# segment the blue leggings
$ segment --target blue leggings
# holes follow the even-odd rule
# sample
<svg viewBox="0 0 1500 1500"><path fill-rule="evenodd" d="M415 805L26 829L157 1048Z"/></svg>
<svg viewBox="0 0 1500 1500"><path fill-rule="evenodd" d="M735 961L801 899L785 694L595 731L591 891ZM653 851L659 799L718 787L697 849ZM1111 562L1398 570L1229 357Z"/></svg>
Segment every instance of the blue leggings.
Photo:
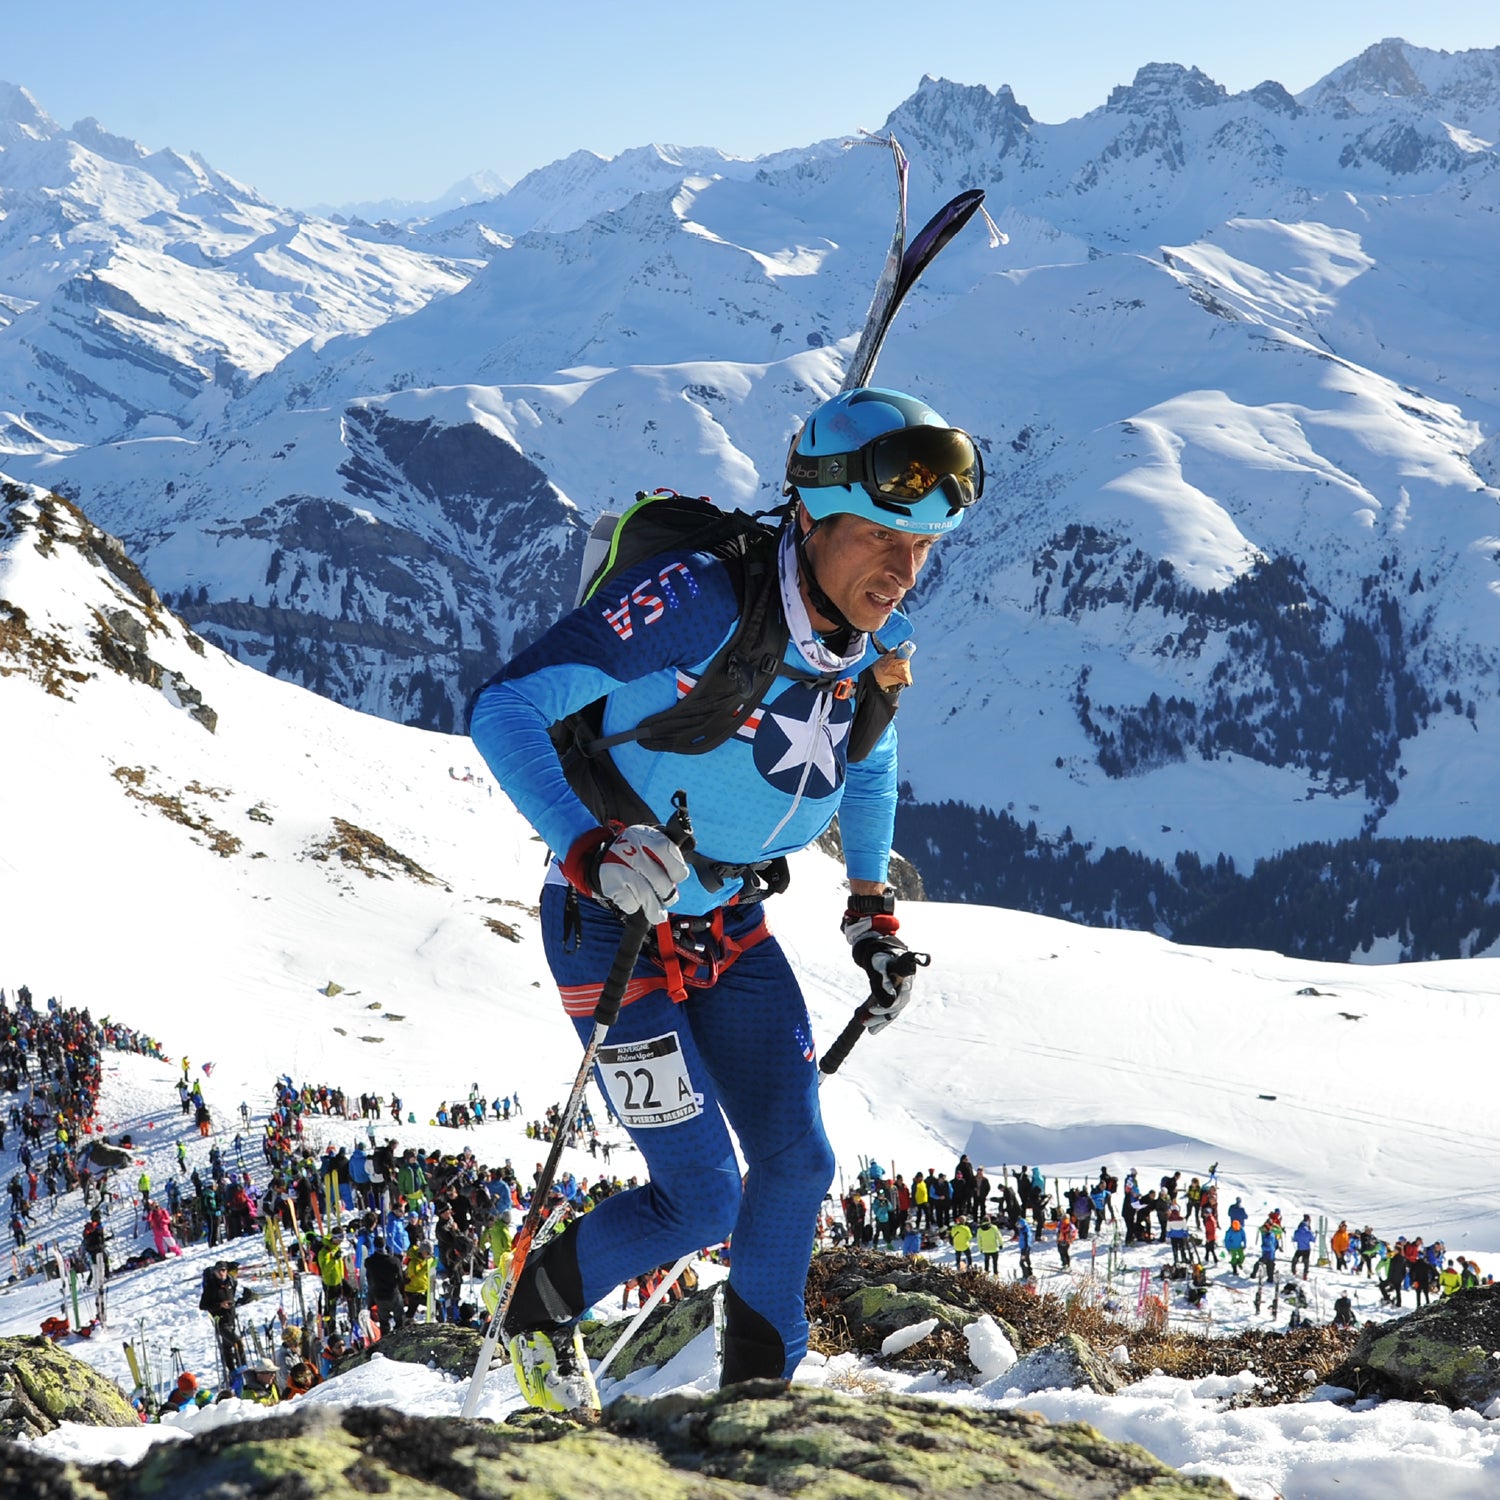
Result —
<svg viewBox="0 0 1500 1500"><path fill-rule="evenodd" d="M627 1004L607 1036L595 1077L647 1162L649 1183L606 1199L574 1226L584 1295L590 1305L623 1281L672 1262L688 1251L732 1237L731 1288L781 1336L789 1379L806 1350L805 1286L817 1216L834 1173L835 1160L822 1126L810 1025L799 986L776 939L768 937L741 955L710 989L691 989L681 1005L656 988ZM583 934L569 952L563 940L564 887L548 885L542 895L542 921L547 960L560 987L599 984L620 943L622 924L590 900L578 902ZM742 937L760 923L758 907L726 919L728 933ZM726 1121L738 1140L746 1165L743 1187ZM642 959L636 975L660 978L660 969ZM593 1021L575 1018L580 1037L587 1041Z"/></svg>

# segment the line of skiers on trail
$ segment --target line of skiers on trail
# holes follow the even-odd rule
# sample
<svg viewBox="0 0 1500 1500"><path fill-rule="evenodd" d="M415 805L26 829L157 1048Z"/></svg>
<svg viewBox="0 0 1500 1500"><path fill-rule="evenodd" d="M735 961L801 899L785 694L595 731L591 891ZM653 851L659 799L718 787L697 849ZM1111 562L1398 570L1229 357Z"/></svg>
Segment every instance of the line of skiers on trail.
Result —
<svg viewBox="0 0 1500 1500"><path fill-rule="evenodd" d="M1271 1209L1252 1233L1250 1212L1238 1197L1224 1213L1222 1235L1216 1166L1181 1187L1182 1171L1163 1176L1157 1186L1143 1189L1135 1168L1120 1182L1106 1164L1092 1184L1055 1184L1051 1196L1041 1167L1005 1168L994 1178L963 1154L951 1175L930 1168L908 1180L871 1160L842 1201L843 1223L826 1214L820 1225L820 1244L848 1242L912 1254L949 1243L959 1268L972 1268L977 1248L984 1272L999 1275L999 1254L1009 1236L1018 1252L1021 1277L1033 1277L1032 1252L1049 1232L1062 1269L1069 1269L1074 1245L1100 1233L1105 1223L1121 1227L1124 1245L1166 1243L1172 1251L1172 1275L1186 1280L1189 1305L1200 1305L1207 1285L1207 1265L1219 1263L1221 1246L1230 1272L1270 1286L1276 1281L1278 1260L1288 1244L1292 1251L1289 1274L1307 1280L1319 1235L1307 1213L1288 1234L1279 1209ZM1403 1289L1412 1289L1419 1306L1435 1291L1442 1295L1494 1281L1466 1256L1447 1257L1443 1242L1399 1237L1389 1245L1368 1225L1354 1232L1343 1219L1327 1242L1338 1271L1362 1269L1381 1286L1382 1302L1400 1306ZM1353 1322L1352 1304L1341 1296L1334 1321ZM1244 1268L1252 1243L1258 1252L1248 1274Z"/></svg>
<svg viewBox="0 0 1500 1500"><path fill-rule="evenodd" d="M296 1092L299 1115L315 1114L378 1123L388 1111L393 1124L401 1126L406 1105L394 1090L386 1101L377 1092L360 1092L352 1109L350 1097L340 1086L303 1084ZM487 1112L494 1121L509 1122L513 1112L519 1114L521 1105L518 1092L487 1101L477 1082L472 1084L466 1098L439 1104L431 1123L445 1127L470 1128L485 1121ZM413 1126L417 1123L415 1114L407 1109L404 1122Z"/></svg>
<svg viewBox="0 0 1500 1500"><path fill-rule="evenodd" d="M33 1237L37 1207L44 1193L50 1210L55 1211L59 1197L81 1187L87 1204L91 1193L101 1189L108 1169L96 1178L96 1169L77 1147L94 1133L105 1049L164 1058L159 1042L107 1018L96 1023L88 1010L64 1007L55 996L38 1006L28 985L22 984L11 997L0 988L0 1090L12 1097L0 1115L0 1151L6 1150L8 1133L15 1132L17 1164L8 1182L9 1226L17 1257Z"/></svg>

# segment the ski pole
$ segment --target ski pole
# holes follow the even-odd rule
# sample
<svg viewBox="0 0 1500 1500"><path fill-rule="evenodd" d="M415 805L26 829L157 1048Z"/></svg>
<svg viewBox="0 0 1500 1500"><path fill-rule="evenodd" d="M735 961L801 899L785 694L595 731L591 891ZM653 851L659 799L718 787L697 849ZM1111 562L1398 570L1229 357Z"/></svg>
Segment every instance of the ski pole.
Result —
<svg viewBox="0 0 1500 1500"><path fill-rule="evenodd" d="M821 1060L819 1066L821 1074L826 1077L838 1071L873 1018L873 1001L867 1000L859 1008ZM895 958L884 971L899 978L911 977L919 967L931 962L928 955L908 950Z"/></svg>
<svg viewBox="0 0 1500 1500"><path fill-rule="evenodd" d="M604 1375L617 1355L637 1331L648 1316L660 1303L698 1252L690 1251L682 1256L662 1279L606 1354L594 1373L596 1380Z"/></svg>
<svg viewBox="0 0 1500 1500"><path fill-rule="evenodd" d="M605 1035L617 1019L625 990L650 931L649 919L639 910L627 917L624 933L596 1004L592 1031L544 1166L535 1183L527 1214L513 1244L511 1265L500 1298L490 1319L460 1415L467 1420L474 1416L518 1281L535 1236L543 1221L546 1200L570 1127L576 1118ZM673 797L674 812L663 829L684 854L693 848L693 836L685 792L678 790Z"/></svg>

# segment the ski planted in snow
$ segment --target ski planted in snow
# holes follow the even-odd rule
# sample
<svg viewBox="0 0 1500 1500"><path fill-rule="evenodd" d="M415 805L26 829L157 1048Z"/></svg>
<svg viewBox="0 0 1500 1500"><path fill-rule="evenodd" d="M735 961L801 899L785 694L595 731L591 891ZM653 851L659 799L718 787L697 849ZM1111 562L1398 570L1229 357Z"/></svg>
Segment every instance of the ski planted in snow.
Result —
<svg viewBox="0 0 1500 1500"><path fill-rule="evenodd" d="M124 1341L123 1347L130 1373L136 1389L145 1392L145 1382L138 1356L134 1344L130 1341Z"/></svg>

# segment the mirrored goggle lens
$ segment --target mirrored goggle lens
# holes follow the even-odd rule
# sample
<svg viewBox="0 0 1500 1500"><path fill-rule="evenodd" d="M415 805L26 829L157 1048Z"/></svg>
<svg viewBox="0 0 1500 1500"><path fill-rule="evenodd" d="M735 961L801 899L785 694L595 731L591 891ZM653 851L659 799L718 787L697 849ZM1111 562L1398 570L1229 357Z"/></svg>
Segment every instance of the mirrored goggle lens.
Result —
<svg viewBox="0 0 1500 1500"><path fill-rule="evenodd" d="M891 499L906 502L918 502L942 486L953 504L963 508L975 503L983 491L983 463L973 441L963 430L928 427L905 428L873 440L868 449L869 479L876 492Z"/></svg>

